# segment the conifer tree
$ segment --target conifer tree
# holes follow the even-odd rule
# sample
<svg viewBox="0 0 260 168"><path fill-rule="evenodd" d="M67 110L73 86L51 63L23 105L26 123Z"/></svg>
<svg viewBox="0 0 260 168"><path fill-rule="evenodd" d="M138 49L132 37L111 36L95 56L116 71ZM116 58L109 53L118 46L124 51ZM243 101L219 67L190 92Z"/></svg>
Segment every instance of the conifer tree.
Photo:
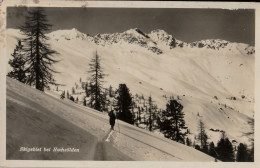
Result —
<svg viewBox="0 0 260 168"><path fill-rule="evenodd" d="M218 143L217 146L216 150L219 156L219 159L222 161L226 162L230 162L234 161L234 154L233 147L231 143L227 137L226 138L224 133L223 136Z"/></svg>
<svg viewBox="0 0 260 168"><path fill-rule="evenodd" d="M183 108L183 107L180 103L173 99L171 99L166 105L166 109L163 113L162 130L163 133L165 137L173 140L179 142L184 143L185 139L184 140L186 133L181 130L186 129L188 128L185 125L184 117L184 113L182 112Z"/></svg>
<svg viewBox="0 0 260 168"><path fill-rule="evenodd" d="M138 105L138 113L137 118L139 121L140 123L141 121L141 109Z"/></svg>
<svg viewBox="0 0 260 168"><path fill-rule="evenodd" d="M14 51L11 55L13 58L8 61L10 62L8 62L12 68L12 71L7 74L7 76L8 76L19 81L23 83L26 83L27 79L26 74L25 63L25 59L22 52L23 46L21 43L20 39L18 42L18 44L14 50Z"/></svg>
<svg viewBox="0 0 260 168"><path fill-rule="evenodd" d="M153 105L152 102L152 98L150 95L148 99L149 107L149 122L148 120L149 127L149 131L152 131L152 121L153 123L152 119L153 121L152 117L153 109L152 110Z"/></svg>
<svg viewBox="0 0 260 168"><path fill-rule="evenodd" d="M87 105L86 100L84 97L83 102L83 106L86 106Z"/></svg>
<svg viewBox="0 0 260 168"><path fill-rule="evenodd" d="M245 144L241 143L240 143L237 149L236 161L239 162L247 162L248 160L248 155L247 146Z"/></svg>
<svg viewBox="0 0 260 168"><path fill-rule="evenodd" d="M109 97L113 97L112 91L113 91L111 84L109 87Z"/></svg>
<svg viewBox="0 0 260 168"><path fill-rule="evenodd" d="M108 109L108 101L107 96L107 92L106 90L103 94L103 102L102 106L103 110L107 111Z"/></svg>
<svg viewBox="0 0 260 168"><path fill-rule="evenodd" d="M72 94L75 94L75 89L76 88L72 87Z"/></svg>
<svg viewBox="0 0 260 168"><path fill-rule="evenodd" d="M90 74L89 78L90 84L89 97L90 95L89 103L91 107L99 111L102 111L103 109L103 104L104 100L103 95L103 85L105 73L104 75L103 70L100 63L101 61L100 57L96 52L89 65L90 66L90 70L87 72Z"/></svg>
<svg viewBox="0 0 260 168"><path fill-rule="evenodd" d="M85 92L87 98L89 96L88 83L89 82L86 82L85 87Z"/></svg>
<svg viewBox="0 0 260 168"><path fill-rule="evenodd" d="M67 99L71 98L70 97L69 91L67 89Z"/></svg>
<svg viewBox="0 0 260 168"><path fill-rule="evenodd" d="M199 131L198 139L200 140L201 145L201 149L204 153L208 153L207 143L207 139L208 139L207 135L205 131L205 126L203 122L202 121L201 119L199 122L198 132Z"/></svg>
<svg viewBox="0 0 260 168"><path fill-rule="evenodd" d="M254 162L254 143L252 147L249 151L248 156L248 161L250 162Z"/></svg>
<svg viewBox="0 0 260 168"><path fill-rule="evenodd" d="M132 101L132 97L130 93L129 88L125 85L127 84L119 84L119 88L116 90L115 105L115 110L116 110L118 115L118 119L119 119L128 123L133 124L134 124L134 120L133 115L131 112L132 107L133 103Z"/></svg>
<svg viewBox="0 0 260 168"><path fill-rule="evenodd" d="M214 142L211 142L209 145L209 149L208 154L213 157L216 158L217 158L217 154L215 148Z"/></svg>
<svg viewBox="0 0 260 168"><path fill-rule="evenodd" d="M186 140L186 144L187 146L191 146L191 142L189 138L187 136Z"/></svg>
<svg viewBox="0 0 260 168"><path fill-rule="evenodd" d="M248 161L250 162L254 162L254 119L252 118L250 119L249 119L248 123L251 127L251 131L250 131L246 133L244 133L244 136L248 137L251 142L251 147L248 152Z"/></svg>
<svg viewBox="0 0 260 168"><path fill-rule="evenodd" d="M25 37L23 40L24 44L23 52L25 53L27 68L28 74L29 72L27 83L30 85L35 85L35 88L44 92L44 88L49 88L49 84L56 84L52 74L57 72L51 66L58 61L53 59L53 57L57 52L51 49L49 44L45 43L49 38L44 34L50 30L51 25L47 23L47 17L44 13L43 8L37 8L33 10L28 12L28 16L26 17L26 21L24 25L20 27L20 31L22 32Z"/></svg>

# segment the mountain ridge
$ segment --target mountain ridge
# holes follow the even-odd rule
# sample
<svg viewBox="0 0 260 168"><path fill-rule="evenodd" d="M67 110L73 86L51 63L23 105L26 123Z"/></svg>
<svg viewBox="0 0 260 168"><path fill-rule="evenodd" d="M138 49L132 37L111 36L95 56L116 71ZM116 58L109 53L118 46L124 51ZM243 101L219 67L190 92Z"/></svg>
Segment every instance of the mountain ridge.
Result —
<svg viewBox="0 0 260 168"><path fill-rule="evenodd" d="M98 45L102 45L102 46L125 42L132 44L136 44L140 46L144 47L150 50L159 55L163 52L157 45L159 43L164 45L171 49L178 47L182 48L183 47L187 47L194 48L192 47L212 49L217 50L227 48L230 50L237 45L249 55L255 54L255 47L245 43L230 42L230 41L219 39L210 39L200 40L188 43L177 39L172 35L169 34L165 31L161 29L156 29L147 34L142 31L138 28L129 29L121 33L112 33L98 34L94 36L89 35L81 32L74 28L67 30L60 30L54 31L48 34L51 36L58 34L62 32L67 32L64 34L60 34L67 40L73 39L77 38L86 39L91 41ZM66 35L66 33L70 33Z"/></svg>

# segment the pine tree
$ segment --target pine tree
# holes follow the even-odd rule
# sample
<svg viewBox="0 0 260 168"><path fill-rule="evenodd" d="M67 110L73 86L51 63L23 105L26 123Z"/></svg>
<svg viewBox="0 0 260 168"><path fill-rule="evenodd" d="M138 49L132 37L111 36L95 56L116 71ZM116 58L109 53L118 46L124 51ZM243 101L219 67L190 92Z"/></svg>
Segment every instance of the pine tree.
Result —
<svg viewBox="0 0 260 168"><path fill-rule="evenodd" d="M217 146L216 150L219 156L219 159L222 161L226 162L230 162L234 161L234 154L233 147L231 143L228 138L224 136L226 134L223 134L223 136L218 143Z"/></svg>
<svg viewBox="0 0 260 168"><path fill-rule="evenodd" d="M104 110L102 106L104 101L103 96L103 80L105 75L103 72L103 70L100 63L100 57L96 52L89 65L90 66L90 70L88 72L90 75L89 79L90 83L90 88L89 93L90 97L89 102L90 106L99 111L100 111Z"/></svg>
<svg viewBox="0 0 260 168"><path fill-rule="evenodd" d="M238 147L238 149L236 157L236 161L239 162L247 162L248 160L248 155L247 146L245 144L241 143L240 143Z"/></svg>
<svg viewBox="0 0 260 168"><path fill-rule="evenodd" d="M249 148L248 155L248 161L250 162L254 162L254 119L252 118L250 119L249 119L248 123L251 127L251 131L247 132L248 133L244 133L244 136L248 137L251 142L251 146L252 146L250 150Z"/></svg>
<svg viewBox="0 0 260 168"><path fill-rule="evenodd" d="M14 52L10 55L14 58L12 59L10 59L8 63L9 63L13 70L6 75L8 76L19 81L23 83L26 83L27 80L25 66L25 59L22 52L23 46L21 43L20 39L18 42L18 44L14 50Z"/></svg>
<svg viewBox="0 0 260 168"><path fill-rule="evenodd" d="M109 87L109 97L113 97L112 91L113 91L111 84Z"/></svg>
<svg viewBox="0 0 260 168"><path fill-rule="evenodd" d="M217 158L217 154L215 148L214 142L211 142L209 145L209 149L208 154L213 157L216 158Z"/></svg>
<svg viewBox="0 0 260 168"><path fill-rule="evenodd" d="M138 114L137 119L138 117L139 122L141 122L141 109L138 105Z"/></svg>
<svg viewBox="0 0 260 168"><path fill-rule="evenodd" d="M107 111L108 109L108 101L107 96L107 92L106 90L103 94L103 102L102 107L104 111Z"/></svg>
<svg viewBox="0 0 260 168"><path fill-rule="evenodd" d="M70 97L69 91L67 89L67 99L71 98Z"/></svg>
<svg viewBox="0 0 260 168"><path fill-rule="evenodd" d="M133 124L134 124L134 120L133 115L131 112L132 106L132 97L130 93L129 88L125 85L127 84L119 84L119 88L117 89L116 94L117 94L115 98L115 110L117 111L118 115L118 119L119 119L128 123Z"/></svg>
<svg viewBox="0 0 260 168"><path fill-rule="evenodd" d="M82 90L85 90L85 82L81 82L81 86Z"/></svg>
<svg viewBox="0 0 260 168"><path fill-rule="evenodd" d="M49 38L44 34L50 30L51 25L46 22L48 22L42 8L38 8L28 12L24 26L21 26L20 29L25 37L23 40L24 44L23 52L25 53L27 68L28 74L29 72L27 83L30 85L35 85L35 88L44 92L44 88L49 88L49 84L56 84L52 74L57 72L52 68L53 63L56 63L57 61L53 59L53 55L57 54L57 52L51 49L49 44L45 43Z"/></svg>
<svg viewBox="0 0 260 168"><path fill-rule="evenodd" d="M152 112L153 114L152 110L152 106L153 106L152 102L152 98L150 95L148 99L149 107L149 131L152 131L152 121L153 123L152 118Z"/></svg>
<svg viewBox="0 0 260 168"><path fill-rule="evenodd" d="M201 149L204 153L208 153L207 143L207 139L208 139L207 135L205 131L205 126L203 122L202 121L201 119L199 122L198 132L199 131L198 139L200 140L201 145Z"/></svg>
<svg viewBox="0 0 260 168"><path fill-rule="evenodd" d="M83 106L86 106L87 105L86 100L84 97L83 102Z"/></svg>
<svg viewBox="0 0 260 168"><path fill-rule="evenodd" d="M182 133L184 132L182 130L187 128L186 126L185 128L184 113L181 111L183 110L183 106L180 103L173 99L171 99L166 105L166 109L163 113L162 130L163 133L165 137L173 140L179 142L184 143L186 133Z"/></svg>
<svg viewBox="0 0 260 168"><path fill-rule="evenodd" d="M249 151L248 156L248 161L250 162L254 162L254 143L252 147Z"/></svg>
<svg viewBox="0 0 260 168"><path fill-rule="evenodd" d="M187 146L191 146L191 142L189 138L187 136L186 140L186 144Z"/></svg>
<svg viewBox="0 0 260 168"><path fill-rule="evenodd" d="M87 98L89 96L88 83L89 82L86 82L85 87L85 92Z"/></svg>
<svg viewBox="0 0 260 168"><path fill-rule="evenodd" d="M76 88L72 87L72 94L75 94L75 89Z"/></svg>

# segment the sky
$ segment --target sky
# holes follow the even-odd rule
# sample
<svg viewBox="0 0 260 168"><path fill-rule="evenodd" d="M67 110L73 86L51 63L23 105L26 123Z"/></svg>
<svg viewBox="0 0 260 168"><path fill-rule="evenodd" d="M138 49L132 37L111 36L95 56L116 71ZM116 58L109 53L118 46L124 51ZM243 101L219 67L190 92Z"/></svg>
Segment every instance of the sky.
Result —
<svg viewBox="0 0 260 168"><path fill-rule="evenodd" d="M138 28L144 32L149 33L155 29L161 29L172 35L178 39L187 42L192 42L205 39L221 39L233 42L248 43L246 44L255 45L255 11L252 9L229 10L225 9L206 9L166 8L75 8L53 7L44 8L44 9L50 24L52 24L52 30L67 29L75 28L84 33L92 35L107 33L123 32L132 28ZM16 28L24 23L25 18L28 8L22 7L8 7L7 12L7 28Z"/></svg>

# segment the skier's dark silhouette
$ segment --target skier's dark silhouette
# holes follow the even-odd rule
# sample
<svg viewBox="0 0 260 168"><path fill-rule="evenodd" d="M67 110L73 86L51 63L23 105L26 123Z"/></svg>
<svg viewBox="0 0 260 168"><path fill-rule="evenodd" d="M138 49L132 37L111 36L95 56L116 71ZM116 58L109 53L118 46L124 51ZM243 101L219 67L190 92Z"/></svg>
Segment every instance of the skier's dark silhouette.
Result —
<svg viewBox="0 0 260 168"><path fill-rule="evenodd" d="M111 130L114 130L114 128L116 117L115 112L114 114L113 109L109 114L108 112L109 117L109 121L111 126Z"/></svg>

